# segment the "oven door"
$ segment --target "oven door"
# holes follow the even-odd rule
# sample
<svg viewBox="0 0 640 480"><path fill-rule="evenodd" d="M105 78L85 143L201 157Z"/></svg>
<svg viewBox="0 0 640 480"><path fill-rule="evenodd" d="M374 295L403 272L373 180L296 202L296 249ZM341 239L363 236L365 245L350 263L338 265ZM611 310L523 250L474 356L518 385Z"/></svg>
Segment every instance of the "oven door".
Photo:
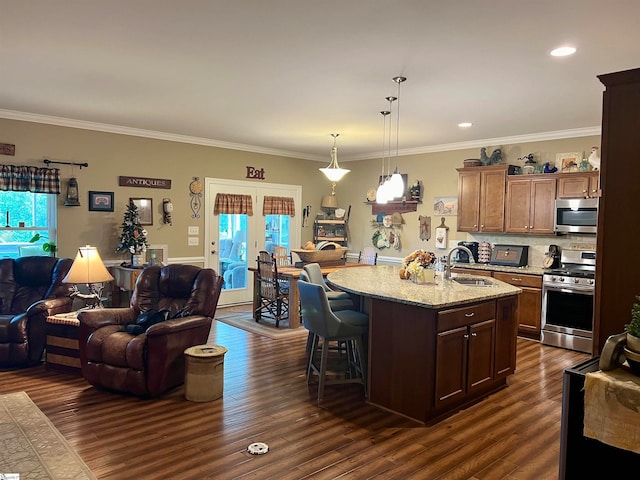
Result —
<svg viewBox="0 0 640 480"><path fill-rule="evenodd" d="M543 285L543 292L541 328L547 331L570 335L591 338L593 329L593 313L594 289L590 286L586 287L572 286L571 287Z"/></svg>

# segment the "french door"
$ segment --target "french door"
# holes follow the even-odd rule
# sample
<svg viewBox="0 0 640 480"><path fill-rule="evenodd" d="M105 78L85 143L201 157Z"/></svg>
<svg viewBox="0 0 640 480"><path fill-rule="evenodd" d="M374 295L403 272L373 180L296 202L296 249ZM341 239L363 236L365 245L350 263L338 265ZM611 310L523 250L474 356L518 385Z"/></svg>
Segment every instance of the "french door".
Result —
<svg viewBox="0 0 640 480"><path fill-rule="evenodd" d="M273 251L276 246L285 246L288 250L299 247L301 232L301 186L250 182L211 178L205 178L206 213L205 224L205 266L213 269L225 279L219 302L221 306L245 303L250 303L253 298L253 273L248 271L248 267L255 267L259 250ZM253 215L224 213L217 215L213 213L217 193L247 195L252 197ZM292 197L295 203L295 215L291 217L287 215L263 215L263 201L265 196Z"/></svg>

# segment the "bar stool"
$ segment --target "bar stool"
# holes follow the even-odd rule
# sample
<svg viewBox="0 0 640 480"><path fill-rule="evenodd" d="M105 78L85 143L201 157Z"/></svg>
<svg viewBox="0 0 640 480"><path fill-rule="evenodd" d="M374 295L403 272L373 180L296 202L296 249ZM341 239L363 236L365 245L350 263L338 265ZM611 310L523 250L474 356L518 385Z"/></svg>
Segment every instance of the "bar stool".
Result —
<svg viewBox="0 0 640 480"><path fill-rule="evenodd" d="M365 394L367 396L367 355L366 348L369 325L368 315L352 310L342 310L334 312L330 309L326 293L321 286L302 280L298 282L302 319L304 326L313 334L307 370L307 383L311 382L312 373L316 373L319 379L318 394L318 402L323 401L324 385L348 383L359 383L363 385ZM327 380L327 368L329 352L329 346L331 342L344 342L347 346L346 365L344 378ZM320 341L322 341L320 359L318 364L315 357Z"/></svg>

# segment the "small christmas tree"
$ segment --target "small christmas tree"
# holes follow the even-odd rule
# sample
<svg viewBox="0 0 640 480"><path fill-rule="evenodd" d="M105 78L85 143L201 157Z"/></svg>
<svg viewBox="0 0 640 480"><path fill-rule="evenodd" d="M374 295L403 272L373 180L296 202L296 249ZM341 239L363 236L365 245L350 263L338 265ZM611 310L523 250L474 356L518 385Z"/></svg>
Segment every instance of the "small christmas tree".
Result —
<svg viewBox="0 0 640 480"><path fill-rule="evenodd" d="M147 232L141 225L139 219L137 207L131 200L127 207L121 227L122 231L119 242L116 248L116 252L127 252L133 255L144 253L149 245L146 238Z"/></svg>

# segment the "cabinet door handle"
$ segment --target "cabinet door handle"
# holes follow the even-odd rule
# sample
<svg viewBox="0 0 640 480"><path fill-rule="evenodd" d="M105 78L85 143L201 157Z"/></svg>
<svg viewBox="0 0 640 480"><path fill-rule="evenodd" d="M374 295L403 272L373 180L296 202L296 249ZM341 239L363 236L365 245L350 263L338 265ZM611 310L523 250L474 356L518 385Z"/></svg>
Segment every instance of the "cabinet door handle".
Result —
<svg viewBox="0 0 640 480"><path fill-rule="evenodd" d="M470 335L473 337L477 337L477 333L475 332Z"/></svg>
<svg viewBox="0 0 640 480"><path fill-rule="evenodd" d="M531 225L530 224L529 229L533 229L533 225Z"/></svg>
<svg viewBox="0 0 640 480"><path fill-rule="evenodd" d="M465 317L473 317L475 314L475 312L470 312L472 313L465 313Z"/></svg>
<svg viewBox="0 0 640 480"><path fill-rule="evenodd" d="M468 339L469 337L469 335L468 334L464 334L463 337L463 338Z"/></svg>
<svg viewBox="0 0 640 480"><path fill-rule="evenodd" d="M522 280L523 279L519 278L512 277L511 280L517 282L521 282Z"/></svg>
<svg viewBox="0 0 640 480"><path fill-rule="evenodd" d="M530 228L526 225L525 224L524 229L527 229Z"/></svg>
<svg viewBox="0 0 640 480"><path fill-rule="evenodd" d="M483 228L484 228L484 224L481 224L480 227Z"/></svg>

